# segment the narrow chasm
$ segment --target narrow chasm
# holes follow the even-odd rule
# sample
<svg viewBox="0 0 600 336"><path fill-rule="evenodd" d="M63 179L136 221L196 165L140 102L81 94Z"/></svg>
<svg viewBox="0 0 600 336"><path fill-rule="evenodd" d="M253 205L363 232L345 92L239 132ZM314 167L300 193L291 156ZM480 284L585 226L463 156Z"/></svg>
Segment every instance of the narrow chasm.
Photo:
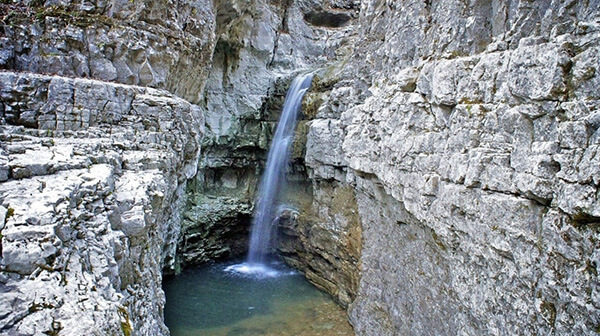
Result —
<svg viewBox="0 0 600 336"><path fill-rule="evenodd" d="M600 329L600 1L458 0L423 1L341 0L187 0L75 1L1 0L0 5L0 334L19 336L50 335L308 335L598 335Z"/></svg>
<svg viewBox="0 0 600 336"><path fill-rule="evenodd" d="M263 149L245 147L244 151L255 151L254 161L237 161L237 166L217 164L200 170L186 191L188 202L183 213L180 239L178 243L174 273L164 278L163 287L166 296L165 321L172 335L290 335L354 335L353 331L342 308L328 294L309 282L303 273L289 267L294 266L298 269L307 262L299 252L302 248L298 230L299 214L310 208L312 192L303 160L306 140L305 127L306 120L298 120L304 94L308 89L313 75L303 75L295 79L282 105L280 90L274 90L275 94L268 96L263 109L264 115L276 115L271 109L282 109L281 117L267 137L270 147L266 156ZM207 144L202 157L203 162L218 162L213 155L219 152ZM266 168L250 170L251 163ZM230 158L232 151L221 151ZM272 125L273 120L258 120Z"/></svg>
<svg viewBox="0 0 600 336"><path fill-rule="evenodd" d="M356 274L337 285L340 275L351 268L356 272L358 255L341 272L339 259L346 261L346 257L320 251L334 245L333 237L322 229L310 231L318 217L312 179L305 160L309 126L321 101L314 99L332 86L323 84L324 73L331 82L336 76L322 66L327 58L334 58L346 32L330 38L334 45L328 46L324 37L355 17L354 7L349 5L339 10L340 18L321 18L337 21L334 25L316 22L313 14L322 9L309 2L276 1L268 5L217 2L217 39L210 69L200 105L204 116L204 129L196 175L186 184L185 199L173 262L165 263L163 287L166 295L165 321L172 335L204 334L221 335L355 335L345 310L357 288ZM351 190L340 187L338 202L353 201ZM257 231L270 238L258 239L253 234L261 217L267 226ZM276 169L271 165L272 157L279 157L284 163ZM308 80L292 93L296 77ZM294 108L296 116L285 117ZM331 188L337 191L335 182L329 181ZM316 197L326 199L322 192ZM252 247L259 246L259 253Z"/></svg>

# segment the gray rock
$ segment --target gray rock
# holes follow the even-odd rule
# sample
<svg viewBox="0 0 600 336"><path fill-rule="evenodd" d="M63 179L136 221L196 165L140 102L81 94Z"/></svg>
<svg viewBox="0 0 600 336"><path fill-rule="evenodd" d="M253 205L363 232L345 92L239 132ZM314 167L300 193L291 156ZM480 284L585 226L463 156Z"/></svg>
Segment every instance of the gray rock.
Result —
<svg viewBox="0 0 600 336"><path fill-rule="evenodd" d="M309 1L287 2L270 2L218 1L215 8L218 14L217 31L219 38L213 57L213 63L206 86L204 113L206 117L206 132L195 183L190 185L188 192L190 201L183 215L182 238L178 246L181 265L205 262L214 258L241 256L245 253L254 196L268 149L289 83L296 73L333 57L333 52L345 37L343 32L335 33L333 29L315 26L304 19L304 15L317 7L335 5ZM295 199L308 196L305 191L309 184L303 164L307 128L305 122L301 121L292 150L293 162L288 179L303 187L294 185L290 198ZM338 10L345 12L349 10L346 6ZM351 28L346 25L342 30L346 31Z"/></svg>
<svg viewBox="0 0 600 336"><path fill-rule="evenodd" d="M0 63L6 69L88 77L165 89L171 92L81 79L6 72L0 73L1 118L0 167L0 210L6 209L2 237L0 329L16 335L50 333L80 334L94 329L103 334L167 334L160 315L165 298L160 288L161 270L176 272L179 266L242 253L256 186L287 86L295 71L323 65L305 104L305 117L314 120L301 123L288 178L291 184L285 201L298 207L281 211L279 248L287 262L304 271L309 279L347 308L357 335L442 334L594 334L600 325L598 271L599 176L598 51L600 9L596 2L572 1L345 1L240 1L158 2L150 1L77 2L48 0L36 15L4 25L5 38L0 41Z"/></svg>
<svg viewBox="0 0 600 336"><path fill-rule="evenodd" d="M6 26L6 39L0 43L0 60L6 69L70 76L86 77L137 85L146 85L167 90L194 103L199 102L209 68L209 64L216 40L214 34L216 17L211 2L204 0L192 3L181 1L171 1L160 3L151 0L132 3L127 1L111 2L86 2L85 6L79 2L67 1L49 1L30 9L36 14L16 12Z"/></svg>
<svg viewBox="0 0 600 336"><path fill-rule="evenodd" d="M457 1L384 3L363 0L353 56L316 109L328 118L339 118L339 128L326 128L332 121L312 121L305 158L313 184L313 196L327 192L326 181L349 184L354 190L362 234L360 285L349 296L355 298L349 306L350 319L358 335L501 334L530 333L592 334L599 323L595 299L599 284L593 278L598 269L597 230L598 217L596 97L592 90L596 82L598 31L593 28L577 29L580 21L598 20L598 4L548 2L524 6L519 2L463 2ZM338 236L333 219L324 216L309 223L312 230L332 239ZM333 92L359 92L365 88L351 77L368 79L368 90L359 101ZM318 265L321 278L334 271ZM341 286L322 286L335 296ZM343 105L341 115L325 114ZM346 268L335 268L339 274L349 274ZM325 203L324 208L332 210L337 207Z"/></svg>
<svg viewBox="0 0 600 336"><path fill-rule="evenodd" d="M319 177L324 179L333 178L334 176L321 170L321 168L327 167L332 168L345 166L344 158L342 155L342 148L343 132L340 126L339 120L321 119L317 119L309 122L309 130L307 138L307 149L305 157L306 166L313 168L313 172Z"/></svg>
<svg viewBox="0 0 600 336"><path fill-rule="evenodd" d="M4 164L11 173L0 186L0 198L2 217L2 287L11 289L0 294L11 311L0 316L0 328L15 336L55 332L59 329L74 335L94 330L103 334L121 334L125 325L141 335L168 334L162 315L164 295L161 289L161 269L175 253L179 230L178 214L183 209L182 193L189 178L193 177L198 158L203 119L199 108L164 91L83 79L5 72L0 74L3 101L14 106L15 117L22 111L31 111L39 128L27 128L9 123L0 126ZM23 118L17 117L15 123L20 123Z"/></svg>
<svg viewBox="0 0 600 336"><path fill-rule="evenodd" d="M89 60L91 76L98 79L108 81L112 81L117 79L117 73L116 69L111 62L107 59L103 58L93 59ZM80 70L77 72L85 72ZM146 83L141 83L142 85L150 82Z"/></svg>

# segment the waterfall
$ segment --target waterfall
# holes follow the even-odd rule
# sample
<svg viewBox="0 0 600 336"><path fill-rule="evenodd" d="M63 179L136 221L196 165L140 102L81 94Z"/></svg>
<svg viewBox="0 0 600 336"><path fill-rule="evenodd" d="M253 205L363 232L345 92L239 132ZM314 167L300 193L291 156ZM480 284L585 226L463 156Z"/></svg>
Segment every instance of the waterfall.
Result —
<svg viewBox="0 0 600 336"><path fill-rule="evenodd" d="M247 263L231 266L231 270L243 273L263 273L269 275L272 271L265 266L270 249L271 234L273 230L273 223L276 219L276 212L279 193L285 182L285 171L289 158L290 148L292 143L302 99L311 84L312 73L296 76L287 92L281 116L278 123L276 131L269 150L266 167L261 179L251 231Z"/></svg>
<svg viewBox="0 0 600 336"><path fill-rule="evenodd" d="M282 113L269 151L266 168L261 179L255 214L253 219L248 256L248 263L255 264L263 264L268 254L272 229L276 214L276 210L279 192L285 181L285 171L289 158L290 147L292 143L302 99L311 84L312 74L298 75L293 81L286 95Z"/></svg>

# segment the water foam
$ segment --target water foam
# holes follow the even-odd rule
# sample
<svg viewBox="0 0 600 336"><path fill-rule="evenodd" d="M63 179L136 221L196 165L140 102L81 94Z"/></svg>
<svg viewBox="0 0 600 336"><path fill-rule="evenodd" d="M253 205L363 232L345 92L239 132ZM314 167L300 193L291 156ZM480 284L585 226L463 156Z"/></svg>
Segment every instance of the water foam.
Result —
<svg viewBox="0 0 600 336"><path fill-rule="evenodd" d="M230 273L238 274L255 278L273 278L281 276L290 275L296 274L296 272L287 270L283 271L277 269L261 263L255 263L243 262L245 263L236 264L225 267L224 271Z"/></svg>

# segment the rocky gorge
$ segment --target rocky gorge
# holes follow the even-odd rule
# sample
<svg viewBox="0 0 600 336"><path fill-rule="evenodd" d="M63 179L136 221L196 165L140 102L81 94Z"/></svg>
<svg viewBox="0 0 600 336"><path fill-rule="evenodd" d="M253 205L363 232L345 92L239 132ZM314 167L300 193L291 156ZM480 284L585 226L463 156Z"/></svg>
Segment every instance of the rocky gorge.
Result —
<svg viewBox="0 0 600 336"><path fill-rule="evenodd" d="M600 213L599 98L600 6L599 1L457 0L431 1L342 0L130 1L5 1L1 2L0 68L0 330L8 335L168 335L163 319L162 277L189 266L244 254L257 185L285 92L295 73L314 71L313 86L306 96L288 171L289 186L279 222L278 254L345 308L357 335L497 335L530 334L593 335L600 332Z"/></svg>

